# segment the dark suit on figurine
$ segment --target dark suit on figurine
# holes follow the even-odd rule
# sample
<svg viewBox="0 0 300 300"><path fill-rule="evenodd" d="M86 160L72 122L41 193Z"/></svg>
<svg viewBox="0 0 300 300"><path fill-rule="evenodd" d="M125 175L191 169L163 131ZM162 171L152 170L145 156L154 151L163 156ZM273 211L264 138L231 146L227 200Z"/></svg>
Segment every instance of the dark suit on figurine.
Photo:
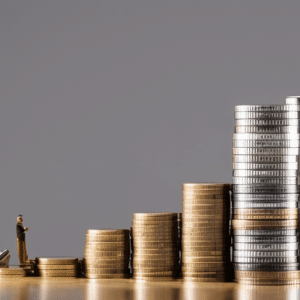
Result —
<svg viewBox="0 0 300 300"><path fill-rule="evenodd" d="M19 215L17 219L16 232L17 230L17 248L20 265L21 267L26 265L27 262L28 264L28 257L26 247L25 236L25 232L29 230L28 229L27 227L23 227L23 220L22 215Z"/></svg>

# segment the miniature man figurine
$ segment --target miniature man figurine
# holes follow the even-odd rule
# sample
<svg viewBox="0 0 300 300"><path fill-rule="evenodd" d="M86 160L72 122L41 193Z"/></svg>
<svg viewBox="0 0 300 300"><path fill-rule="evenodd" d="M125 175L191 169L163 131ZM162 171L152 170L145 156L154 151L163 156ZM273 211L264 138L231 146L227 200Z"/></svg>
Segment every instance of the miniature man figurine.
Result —
<svg viewBox="0 0 300 300"><path fill-rule="evenodd" d="M17 218L17 223L16 227L17 233L17 248L20 265L20 267L24 267L26 265L30 264L30 261L28 260L27 249L26 251L25 232L29 230L28 229L27 227L23 227L23 219L22 215L19 215Z"/></svg>

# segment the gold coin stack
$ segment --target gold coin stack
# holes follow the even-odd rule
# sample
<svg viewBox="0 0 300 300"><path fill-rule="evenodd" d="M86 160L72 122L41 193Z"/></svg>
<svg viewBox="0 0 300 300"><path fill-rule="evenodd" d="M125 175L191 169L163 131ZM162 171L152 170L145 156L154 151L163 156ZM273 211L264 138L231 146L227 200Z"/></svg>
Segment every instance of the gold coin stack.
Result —
<svg viewBox="0 0 300 300"><path fill-rule="evenodd" d="M108 230L94 229L86 230L86 240L83 265L84 264L85 277L92 279L111 278L129 278L130 273L129 272L129 230L125 229Z"/></svg>
<svg viewBox="0 0 300 300"><path fill-rule="evenodd" d="M182 277L187 280L191 281L214 282L222 282L227 280L231 274L230 269L230 247L229 226L230 204L230 196L231 184L215 183L187 183L183 185L183 202L182 225Z"/></svg>
<svg viewBox="0 0 300 300"><path fill-rule="evenodd" d="M178 277L179 267L178 242L178 213L135 213L133 216L132 235L133 243L133 278L143 280L151 280L155 281L168 280Z"/></svg>
<svg viewBox="0 0 300 300"><path fill-rule="evenodd" d="M37 267L39 275L43 277L71 277L73 278L77 277L78 258L36 258Z"/></svg>
<svg viewBox="0 0 300 300"><path fill-rule="evenodd" d="M24 268L13 266L9 266L11 267L1 267L0 270L0 278L11 278L20 277L24 277L26 276L26 272Z"/></svg>

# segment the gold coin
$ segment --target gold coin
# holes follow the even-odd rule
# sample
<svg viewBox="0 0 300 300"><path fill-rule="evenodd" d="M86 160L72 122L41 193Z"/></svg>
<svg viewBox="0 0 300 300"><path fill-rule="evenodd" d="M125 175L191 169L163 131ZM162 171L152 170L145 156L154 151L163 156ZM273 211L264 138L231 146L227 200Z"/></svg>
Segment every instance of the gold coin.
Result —
<svg viewBox="0 0 300 300"><path fill-rule="evenodd" d="M230 189L232 186L232 184L230 183L183 183L183 188L194 188L198 189L215 188L226 188Z"/></svg>
<svg viewBox="0 0 300 300"><path fill-rule="evenodd" d="M126 263L126 265L129 261L129 256L127 257L102 257L94 258L86 257L83 259L83 263L86 264L94 263L96 264L100 264L104 262L109 263L113 263L117 264Z"/></svg>
<svg viewBox="0 0 300 300"><path fill-rule="evenodd" d="M75 270L41 270L40 268L39 273L42 277L76 277L77 275L77 271Z"/></svg>
<svg viewBox="0 0 300 300"><path fill-rule="evenodd" d="M184 243L183 248L183 252L193 252L210 251L221 251L227 249L226 245L220 244L214 244L209 246L203 245L205 246L195 246L185 245Z"/></svg>
<svg viewBox="0 0 300 300"><path fill-rule="evenodd" d="M178 238L178 232L177 232L170 235L162 235L146 234L135 234L133 235L133 239L138 241L151 240L165 240L176 241Z"/></svg>
<svg viewBox="0 0 300 300"><path fill-rule="evenodd" d="M222 225L220 226L214 226L214 224L210 226L204 226L206 227L199 226L195 226L198 224L196 223L187 223L186 225L186 222L182 228L182 235L186 234L187 233L196 233L200 234L202 233L207 235L208 234L220 234L224 232L226 233L228 230L228 228L227 227ZM216 230L217 228L217 232Z"/></svg>
<svg viewBox="0 0 300 300"><path fill-rule="evenodd" d="M130 275L128 274L85 274L85 277L88 279L123 279L130 278Z"/></svg>
<svg viewBox="0 0 300 300"><path fill-rule="evenodd" d="M182 257L186 256L187 257L191 257L196 256L194 257L201 256L222 256L226 255L224 253L226 252L222 251L198 251L200 252L184 253L183 251L182 256Z"/></svg>
<svg viewBox="0 0 300 300"><path fill-rule="evenodd" d="M225 272L196 272L194 273L189 273L185 274L184 273L185 277L201 278L203 279L208 278L212 278L225 279Z"/></svg>
<svg viewBox="0 0 300 300"><path fill-rule="evenodd" d="M171 236L177 233L178 231L178 226L170 228L158 228L160 229L148 228L143 227L141 228L134 228L132 232L132 235L135 236L141 236L139 235L150 236L156 235L163 236Z"/></svg>
<svg viewBox="0 0 300 300"><path fill-rule="evenodd" d="M221 268L226 267L226 263L224 262L202 262L200 263L195 264L193 263L186 263L182 265L182 270L187 270L198 269L200 272L200 269L204 268L208 268L206 269L211 270L215 268Z"/></svg>
<svg viewBox="0 0 300 300"><path fill-rule="evenodd" d="M144 269L140 271L141 270L135 270L134 268L133 273L134 277L137 276L153 277L160 276L172 276L174 274L174 270L170 271L171 270L165 271L155 271Z"/></svg>
<svg viewBox="0 0 300 300"><path fill-rule="evenodd" d="M50 264L46 265L39 264L38 267L39 270L75 270L77 269L77 265L76 264L68 265L54 265Z"/></svg>
<svg viewBox="0 0 300 300"><path fill-rule="evenodd" d="M77 264L78 262L78 258L63 258L58 257L54 258L36 258L36 262L39 264L47 265L51 264L52 265L66 265Z"/></svg>
<svg viewBox="0 0 300 300"><path fill-rule="evenodd" d="M112 236L106 235L102 236L92 235L94 236L91 235L87 236L86 235L85 241L86 239L86 243L93 242L117 242L128 243L129 241L129 236L125 238L123 238L125 237L120 235Z"/></svg>
<svg viewBox="0 0 300 300"><path fill-rule="evenodd" d="M128 274L94 274L86 273L85 276L86 278L91 279L125 279L130 277L130 275Z"/></svg>
<svg viewBox="0 0 300 300"><path fill-rule="evenodd" d="M193 217L206 217L223 218L228 218L228 217L224 209L192 209L188 210L184 208L183 209L183 220L188 217L188 218Z"/></svg>
<svg viewBox="0 0 300 300"><path fill-rule="evenodd" d="M100 246L103 247L110 246L108 247L113 246L117 248L119 247L123 247L127 246L127 243L123 242L87 242L86 241L85 246L98 246L96 247Z"/></svg>
<svg viewBox="0 0 300 300"><path fill-rule="evenodd" d="M145 219L139 218L133 218L132 220L132 224L139 224L156 223L160 223L162 222L163 224L172 223L177 223L177 215L176 217L168 218L143 218Z"/></svg>
<svg viewBox="0 0 300 300"><path fill-rule="evenodd" d="M105 257L127 257L129 254L129 250L128 252L122 251L87 251L85 249L84 256L85 258L94 257L94 258Z"/></svg>
<svg viewBox="0 0 300 300"><path fill-rule="evenodd" d="M203 231L197 232L187 232L189 231L182 232L181 236L181 240L188 239L186 240L197 239L201 240L205 239L214 240L219 239L217 240L224 239L226 236L227 238L227 233L222 230L222 228L214 227L216 229L207 232Z"/></svg>
<svg viewBox="0 0 300 300"><path fill-rule="evenodd" d="M164 232L157 233L139 232L134 232L132 236L133 239L138 239L143 238L141 239L148 238L166 239L174 239L178 238L178 230L175 231L177 232L162 233Z"/></svg>
<svg viewBox="0 0 300 300"><path fill-rule="evenodd" d="M165 255L166 256L159 255L141 256L134 255L133 260L133 261L138 263L157 262L162 262L173 263L173 262L178 260L178 255L176 255L169 257Z"/></svg>
<svg viewBox="0 0 300 300"><path fill-rule="evenodd" d="M87 231L86 229L86 234L90 234L105 235L112 235L116 234L123 235L129 234L129 230L127 229L88 229Z"/></svg>
<svg viewBox="0 0 300 300"><path fill-rule="evenodd" d="M189 267L191 268L182 269L182 277L188 276L188 275L192 276L196 276L197 273L208 272L218 272L226 274L227 268L223 266L224 267L212 268L195 268Z"/></svg>
<svg viewBox="0 0 300 300"><path fill-rule="evenodd" d="M85 247L85 251L99 252L100 251L127 251L128 253L129 249L129 245L125 247L126 246L122 247L106 246L105 247L99 246L94 246L86 245Z"/></svg>
<svg viewBox="0 0 300 300"><path fill-rule="evenodd" d="M170 276L158 277L153 277L137 276L132 277L138 282L168 282L176 280L176 278Z"/></svg>
<svg viewBox="0 0 300 300"><path fill-rule="evenodd" d="M214 234L208 233L208 234L200 232L194 232L184 231L186 232L182 232L182 239L201 239L199 240L206 239L222 239L225 237L226 233L221 231L220 232L216 231Z"/></svg>
<svg viewBox="0 0 300 300"><path fill-rule="evenodd" d="M0 268L0 275L6 276L6 275L10 276L14 275L12 276L24 277L25 275L25 270L23 268L19 267L2 267L4 268Z"/></svg>
<svg viewBox="0 0 300 300"><path fill-rule="evenodd" d="M255 279L259 278L263 279L274 280L278 279L281 280L287 280L300 279L300 271L281 271L277 272L259 271L237 271L236 269L235 274L235 278L240 279L249 279L253 278Z"/></svg>
<svg viewBox="0 0 300 300"><path fill-rule="evenodd" d="M230 198L230 194L221 190L217 191L205 191L189 190L185 190L182 195L184 200L188 198L193 199L198 199L212 197L214 194L215 198L221 198L225 199L226 198L228 202ZM198 198L193 198L193 197L197 197ZM201 198L200 197L201 195Z"/></svg>
<svg viewBox="0 0 300 300"><path fill-rule="evenodd" d="M236 230L241 229L268 228L266 227L273 228L278 228L287 227L294 228L296 229L299 225L299 221L297 220L269 220L265 221L261 220L256 221L250 220L232 220L232 228Z"/></svg>
<svg viewBox="0 0 300 300"><path fill-rule="evenodd" d="M225 261L227 259L226 256L214 256L192 257L183 256L182 258L182 262L185 264L186 263L191 263L214 262L218 262Z"/></svg>
<svg viewBox="0 0 300 300"><path fill-rule="evenodd" d="M134 212L133 217L139 218L154 217L177 217L177 214L179 213L169 212L158 212L154 213L135 213Z"/></svg>
<svg viewBox="0 0 300 300"><path fill-rule="evenodd" d="M101 263L103 264L95 263L87 263L85 264L85 268L90 268L88 269L94 268L105 269L109 268L110 269L124 269L124 270L128 268L128 261L127 264L123 263L119 264Z"/></svg>
<svg viewBox="0 0 300 300"><path fill-rule="evenodd" d="M183 208L188 210L191 209L201 210L202 209L213 209L217 208L219 209L223 209L227 208L228 204L224 202L220 201L213 201L215 202L209 201L211 202L199 202L196 204L193 203L183 202L182 206Z"/></svg>
<svg viewBox="0 0 300 300"><path fill-rule="evenodd" d="M153 261L147 262L133 261L132 265L134 269L145 268L172 268L169 270L171 270L176 266L180 263L177 261L167 262L169 261L163 262L165 261Z"/></svg>
<svg viewBox="0 0 300 300"><path fill-rule="evenodd" d="M183 277L184 281L191 282L225 282L225 278L207 278L195 277L191 277L185 276Z"/></svg>
<svg viewBox="0 0 300 300"><path fill-rule="evenodd" d="M178 259L179 254L178 252L174 252L169 254L168 253L160 254L150 254L144 255L134 252L133 255L133 260L138 261L168 261L170 262Z"/></svg>
<svg viewBox="0 0 300 300"><path fill-rule="evenodd" d="M86 273L91 274L126 274L124 273L128 271L123 267L120 267L116 268L86 268Z"/></svg>

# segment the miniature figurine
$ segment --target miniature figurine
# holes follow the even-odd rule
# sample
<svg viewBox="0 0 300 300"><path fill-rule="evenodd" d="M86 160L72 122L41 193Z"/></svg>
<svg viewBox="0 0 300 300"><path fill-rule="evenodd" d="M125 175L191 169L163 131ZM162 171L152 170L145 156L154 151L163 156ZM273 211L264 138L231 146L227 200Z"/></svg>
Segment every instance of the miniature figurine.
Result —
<svg viewBox="0 0 300 300"><path fill-rule="evenodd" d="M25 236L25 232L29 230L28 229L27 227L23 227L23 216L21 215L20 214L17 218L17 223L16 227L17 233L17 248L20 265L20 267L23 267L31 264L28 258L26 247Z"/></svg>

